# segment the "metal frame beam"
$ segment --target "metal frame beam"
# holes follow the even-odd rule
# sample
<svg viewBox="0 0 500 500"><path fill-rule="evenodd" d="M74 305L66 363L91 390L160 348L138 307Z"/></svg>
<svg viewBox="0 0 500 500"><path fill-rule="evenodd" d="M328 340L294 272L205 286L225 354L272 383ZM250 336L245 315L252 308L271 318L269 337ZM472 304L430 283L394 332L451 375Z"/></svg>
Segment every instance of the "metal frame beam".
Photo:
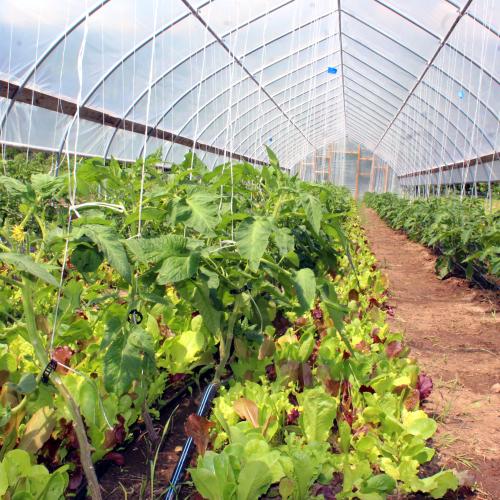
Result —
<svg viewBox="0 0 500 500"><path fill-rule="evenodd" d="M482 128L477 125L474 120L444 94L424 81L420 81L422 85L428 88L445 100L478 129L490 147L494 148L494 146ZM357 40L344 33L343 36L345 36L381 58L395 66L409 75L413 78L417 79L417 76L374 49L369 47ZM464 85L463 85L448 74L444 72L441 73L451 80L456 84L461 86L485 108L496 118L496 113L483 101L480 99ZM362 60L356 56L352 55L350 52L346 51L346 54L362 62ZM430 105L428 102L419 97L415 93L413 97L417 98ZM374 67L365 62L364 64L374 69ZM407 89L408 93L411 89Z"/></svg>
<svg viewBox="0 0 500 500"><path fill-rule="evenodd" d="M344 128L347 129L347 117L345 107L345 86L344 63L343 56L342 33L342 23L341 16L342 12L341 5L341 0L337 0L338 20L339 45L341 61L341 65L342 89L342 98L344 106L343 105L344 117Z"/></svg>
<svg viewBox="0 0 500 500"><path fill-rule="evenodd" d="M221 96L231 91L231 89L248 80L248 76L241 79L236 83L232 83L226 88L208 101L187 119L179 129L179 133L182 134L184 130L197 115L201 111L211 104ZM220 70L219 68L218 70L194 85L172 104L170 106L166 111L162 113L160 117L154 125L158 126L168 113L181 101L192 93L198 87L202 85L208 80L217 74ZM260 68L257 72L262 72L283 61L294 55L298 54L302 51L310 48L329 39L330 35L299 49L293 53L276 60ZM253 94L259 92L259 89L257 88L243 97L230 106L238 105L239 103ZM246 57L255 51L251 51L242 57ZM207 127L220 116L219 115L211 121ZM205 130L205 129L199 134L201 135ZM230 66L231 63L223 68ZM262 45L259 50L263 47Z"/></svg>
<svg viewBox="0 0 500 500"><path fill-rule="evenodd" d="M91 16L107 4L111 0L99 0L92 8L87 11L75 21L49 45L42 55L38 58L28 71L20 84L16 86L16 93L13 94L5 112L0 122L0 135L4 127L7 117L11 110L17 97L25 87L30 79L35 73L38 67L44 62L63 40L64 40L76 29Z"/></svg>
<svg viewBox="0 0 500 500"><path fill-rule="evenodd" d="M208 46L218 43L215 41L203 48L189 55L158 77L152 84L150 89L147 88L130 104L123 116L125 119L147 93L152 88L183 64L205 50ZM198 87L202 85L210 79L231 66L232 61L217 69L194 85L180 96L160 115L160 119L156 122L155 126L158 126L168 113L180 102ZM333 15L333 13L329 13L292 29L274 38L267 43L260 45L246 53L242 57L243 59L254 53L275 42L293 34L318 21ZM272 62L260 68L258 72L263 71L288 58L289 54L288 55ZM247 73L246 77L241 79L231 86L239 85L249 78L255 82L255 79L250 78ZM107 155L115 134L113 134L108 142L105 154ZM314 43L300 49L295 53L297 53L314 45ZM272 83L280 78L283 78L292 73L287 73L269 83ZM236 30L232 30L221 37L224 38ZM277 10L291 2L287 2L272 11ZM254 92L262 91L258 85ZM330 37L326 37L316 43L320 43ZM263 16L258 17L250 22L253 22ZM228 91L230 87L227 87L223 93Z"/></svg>
<svg viewBox="0 0 500 500"><path fill-rule="evenodd" d="M327 57L322 56L322 57L306 64L295 70L289 73L281 75L267 84L268 86L284 78L286 78L293 74L303 70L308 67L318 63ZM303 80L288 87L286 87L275 94L274 95L275 99L281 94L289 91L296 86L309 82L324 73L323 71L310 76L309 76ZM242 115L238 117L232 121L230 127L232 127L235 122L240 119L248 113L248 111ZM224 134L225 128L215 137L214 141L218 139L220 135ZM336 51L332 55L337 53L340 51ZM242 129L241 129L236 133L238 134ZM256 122L254 120L252 123ZM311 89L308 90L311 91Z"/></svg>
<svg viewBox="0 0 500 500"><path fill-rule="evenodd" d="M406 98L401 105L399 109L389 124L374 148L374 152L382 141L390 128L400 114L404 107L410 99L416 89L425 76L442 49L458 24L460 20L472 2L472 0L467 0L449 29L445 36L440 42L432 57L428 61L426 66L417 80L409 92ZM380 0L373 0L378 2Z"/></svg>
<svg viewBox="0 0 500 500"><path fill-rule="evenodd" d="M21 90L18 85L0 80L0 96L10 99L15 94L18 102L33 102L34 105L46 109L59 112L72 117L79 113L80 118L96 123L116 127L117 123L122 120L118 117L94 108L86 107L79 107L76 102L58 97L25 87ZM266 164L266 162L244 155L219 148L203 143L195 141L189 138L177 135L169 131L150 127L143 124L130 120L126 120L123 124L123 129L139 134L150 134L158 139L167 141L182 145L196 150L205 151L218 155L223 155L228 156L236 160L246 161L252 163L262 165Z"/></svg>

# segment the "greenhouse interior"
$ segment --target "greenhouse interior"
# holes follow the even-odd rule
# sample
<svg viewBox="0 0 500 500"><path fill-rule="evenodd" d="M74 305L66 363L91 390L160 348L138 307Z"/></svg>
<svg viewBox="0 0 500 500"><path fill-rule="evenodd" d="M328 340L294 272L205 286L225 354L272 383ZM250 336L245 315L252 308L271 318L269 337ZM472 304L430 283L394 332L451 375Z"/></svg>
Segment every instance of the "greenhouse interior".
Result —
<svg viewBox="0 0 500 500"><path fill-rule="evenodd" d="M499 0L0 0L0 500L116 499L268 500L404 500L435 498L491 500L500 499L500 321L500 113Z"/></svg>

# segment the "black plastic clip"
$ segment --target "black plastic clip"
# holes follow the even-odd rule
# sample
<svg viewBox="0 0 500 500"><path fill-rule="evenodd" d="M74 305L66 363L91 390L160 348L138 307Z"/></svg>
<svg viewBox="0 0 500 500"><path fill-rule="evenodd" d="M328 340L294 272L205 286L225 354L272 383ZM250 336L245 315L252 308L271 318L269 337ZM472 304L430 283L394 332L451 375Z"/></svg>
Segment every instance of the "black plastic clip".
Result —
<svg viewBox="0 0 500 500"><path fill-rule="evenodd" d="M42 374L41 381L42 383L47 384L49 381L49 377L52 372L56 369L58 364L56 360L52 359L51 359L45 368Z"/></svg>
<svg viewBox="0 0 500 500"><path fill-rule="evenodd" d="M141 323L143 319L143 314L139 311L136 309L132 309L128 314L128 322L137 325Z"/></svg>
<svg viewBox="0 0 500 500"><path fill-rule="evenodd" d="M253 290L252 289L251 285L244 285L242 288L238 289L233 289L229 290L229 293L232 295L238 295L245 292L249 291Z"/></svg>

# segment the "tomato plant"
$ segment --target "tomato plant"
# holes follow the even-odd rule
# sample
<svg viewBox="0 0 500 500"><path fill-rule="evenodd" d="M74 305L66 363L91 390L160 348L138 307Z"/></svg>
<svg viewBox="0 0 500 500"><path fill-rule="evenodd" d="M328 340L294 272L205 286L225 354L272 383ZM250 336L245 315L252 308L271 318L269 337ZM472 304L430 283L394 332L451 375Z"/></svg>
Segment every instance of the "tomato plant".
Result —
<svg viewBox="0 0 500 500"><path fill-rule="evenodd" d="M0 192L7 208L0 233L1 327L0 348L0 460L9 462L12 452L26 451L21 474L27 486L36 460L47 469L39 469L57 499L70 474L73 489L85 472L92 496L100 498L92 463L102 459L118 459L113 450L127 441L131 424L158 415L164 393L179 381L211 370L216 383L230 381L214 404L212 420L196 429L202 455L191 473L197 489L208 498L254 498L276 487L284 498L310 498L311 492L340 485L342 495L383 495L393 490L440 492L456 484L450 472L425 480L418 478L418 465L430 459L433 451L424 445L436 426L418 407L418 367L407 359L400 334L390 332L385 322L385 286L366 246L348 190L341 188L307 183L283 173L274 154L269 150L269 165L259 170L248 164L222 164L211 171L192 153L167 172L157 168L157 155L129 166L97 159L79 160L58 177L40 171L28 177L3 176Z"/></svg>
<svg viewBox="0 0 500 500"><path fill-rule="evenodd" d="M469 279L478 274L487 273L497 278L500 276L500 212L486 213L482 199L452 196L421 198L412 200L400 197L391 193L380 194L368 193L365 198L367 205L373 208L391 227L405 231L410 238L431 248L437 252L436 272L442 279L454 272L464 275Z"/></svg>

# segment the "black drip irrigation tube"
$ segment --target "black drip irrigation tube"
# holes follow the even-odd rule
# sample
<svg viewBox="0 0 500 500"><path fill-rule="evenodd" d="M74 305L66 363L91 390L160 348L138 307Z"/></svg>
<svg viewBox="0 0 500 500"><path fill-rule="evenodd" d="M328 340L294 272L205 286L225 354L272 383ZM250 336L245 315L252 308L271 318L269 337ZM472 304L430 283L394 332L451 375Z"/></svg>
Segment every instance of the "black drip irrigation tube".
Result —
<svg viewBox="0 0 500 500"><path fill-rule="evenodd" d="M194 379L187 382L181 389L174 394L162 408L161 411L163 411L171 405L172 405L181 398L182 395L187 391L189 387L195 383ZM88 483L86 479L85 475L84 475L81 483L73 494L74 500L85 500L87 497L87 489ZM100 461L94 464L98 480L100 480L106 473L113 464L109 461Z"/></svg>
<svg viewBox="0 0 500 500"><path fill-rule="evenodd" d="M469 282L478 286L484 290L492 290L496 292L500 291L500 286L487 277L481 270L472 264L473 272L472 278L467 278L467 270L457 259L454 263L456 269L456 267L460 268L464 275L465 279L469 281ZM430 247L437 256L445 255L441 248L437 246Z"/></svg>
<svg viewBox="0 0 500 500"><path fill-rule="evenodd" d="M165 498L165 500L175 500L177 497L177 490L179 486L179 482L184 475L186 466L187 466L192 450L193 440L190 436L185 443L169 484ZM206 415L212 401L216 394L220 384L214 383L210 383L205 390L196 415L200 416L204 416Z"/></svg>

